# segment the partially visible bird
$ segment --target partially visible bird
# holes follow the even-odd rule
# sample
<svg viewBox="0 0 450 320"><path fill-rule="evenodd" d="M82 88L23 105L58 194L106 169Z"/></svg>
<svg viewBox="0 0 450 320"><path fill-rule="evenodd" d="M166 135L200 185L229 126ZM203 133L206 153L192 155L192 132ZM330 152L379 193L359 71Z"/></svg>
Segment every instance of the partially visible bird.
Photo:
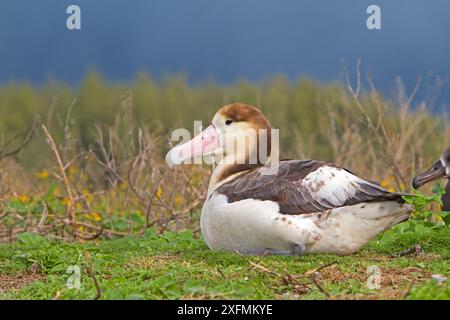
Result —
<svg viewBox="0 0 450 320"><path fill-rule="evenodd" d="M426 184L433 181L440 179L446 179L448 180L447 184L445 188L445 192L442 196L443 208L442 206L443 211L450 211L450 148L449 148L443 152L440 158L433 166L423 173L417 176L413 180L413 188L417 189Z"/></svg>

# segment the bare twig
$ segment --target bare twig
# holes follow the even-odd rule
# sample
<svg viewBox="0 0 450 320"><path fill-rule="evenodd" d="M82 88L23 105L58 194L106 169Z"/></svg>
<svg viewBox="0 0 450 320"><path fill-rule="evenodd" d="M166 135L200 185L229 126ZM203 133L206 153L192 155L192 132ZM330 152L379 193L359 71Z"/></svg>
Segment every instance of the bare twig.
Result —
<svg viewBox="0 0 450 320"><path fill-rule="evenodd" d="M31 140L35 133L38 126L40 122L40 117L36 116L31 126L26 130L19 133L0 147L0 160L4 158L9 157L15 155L21 151ZM2 150L15 141L21 136L25 135L23 136L25 136L21 143L15 148L11 151L7 152L2 152Z"/></svg>
<svg viewBox="0 0 450 320"><path fill-rule="evenodd" d="M271 274L279 277L281 276L280 274L270 270L263 266L258 264L251 261L248 261L248 263L257 269L263 272Z"/></svg>
<svg viewBox="0 0 450 320"><path fill-rule="evenodd" d="M423 252L423 251L422 247L418 244L415 245L397 254L389 256L391 257L391 258L407 256L408 255L418 256L422 254Z"/></svg>
<svg viewBox="0 0 450 320"><path fill-rule="evenodd" d="M75 215L74 208L75 203L71 187L68 179L66 173L65 167L62 161L60 154L56 145L52 137L43 123L41 126L47 138L47 140L54 154L60 169L61 173L64 183L70 202L67 207L68 207L68 212L70 221L72 226L76 226L76 219Z"/></svg>
<svg viewBox="0 0 450 320"><path fill-rule="evenodd" d="M217 269L218 273L222 276L225 281L227 281L227 278L223 272L220 268L219 266Z"/></svg>
<svg viewBox="0 0 450 320"><path fill-rule="evenodd" d="M98 300L101 296L101 290L98 282L96 277L96 273L94 267L92 256L90 253L91 252L85 252L85 261L84 268L85 266L85 271L93 280L96 290L96 294L93 300ZM89 270L87 270L87 263L89 266Z"/></svg>
<svg viewBox="0 0 450 320"><path fill-rule="evenodd" d="M337 263L337 261L332 261L334 262L329 263L314 269L307 272L305 275L310 275L310 277L312 281L316 286L319 290L321 292L328 298L332 297L331 296L320 284L317 279L317 275L319 275L319 271L321 270Z"/></svg>

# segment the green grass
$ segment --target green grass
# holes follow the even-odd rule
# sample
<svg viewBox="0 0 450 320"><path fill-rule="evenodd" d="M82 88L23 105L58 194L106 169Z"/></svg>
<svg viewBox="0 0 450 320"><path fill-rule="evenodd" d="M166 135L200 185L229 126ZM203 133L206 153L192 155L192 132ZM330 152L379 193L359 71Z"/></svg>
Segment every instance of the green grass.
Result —
<svg viewBox="0 0 450 320"><path fill-rule="evenodd" d="M50 242L34 234L22 234L17 242L0 245L0 299L93 299L97 293L93 278L89 273L91 256L93 263L93 270L101 291L100 299L179 299L186 298L209 299L326 299L328 294L330 298L433 299L450 299L450 288L448 281L441 284L431 278L431 274L441 274L448 277L450 268L449 243L450 229L445 226L429 230L421 230L373 240L355 255L344 257L328 255L280 256L242 256L232 253L210 251L202 239L194 237L188 232L156 235L151 229L142 237L85 243ZM381 289L367 289L367 266L377 265L381 271ZM66 270L72 265L79 266L81 271L81 289L71 289L67 287L67 280L71 275ZM391 258L391 254L397 253L419 243L425 252L417 257L410 256ZM322 269L316 279L322 290L312 282L311 276L306 272L332 262L336 263ZM39 265L38 277L29 270ZM16 280L24 282L20 285L10 284ZM9 289L3 288L6 282L10 285ZM266 272L262 269L267 268L275 273Z"/></svg>

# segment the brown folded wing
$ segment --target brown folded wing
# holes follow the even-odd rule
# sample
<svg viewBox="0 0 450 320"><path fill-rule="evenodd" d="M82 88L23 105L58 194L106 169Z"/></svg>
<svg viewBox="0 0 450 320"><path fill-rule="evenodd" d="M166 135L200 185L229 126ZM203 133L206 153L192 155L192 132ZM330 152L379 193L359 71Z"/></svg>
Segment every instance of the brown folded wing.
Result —
<svg viewBox="0 0 450 320"><path fill-rule="evenodd" d="M280 213L287 214L301 214L317 212L339 207L361 203L377 201L387 201L391 200L402 202L402 195L398 193L392 193L376 184L357 177L348 170L318 161L308 160L291 160L280 162L277 170L270 173L268 167L262 167L240 176L220 186L216 191L227 196L229 203L247 199L269 200L278 203L280 208Z"/></svg>

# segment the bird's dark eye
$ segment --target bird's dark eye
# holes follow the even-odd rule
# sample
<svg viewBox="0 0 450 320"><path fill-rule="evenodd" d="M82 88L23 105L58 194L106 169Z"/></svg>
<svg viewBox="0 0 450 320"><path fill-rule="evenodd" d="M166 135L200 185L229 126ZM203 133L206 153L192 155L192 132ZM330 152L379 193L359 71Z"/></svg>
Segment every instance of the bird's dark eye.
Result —
<svg viewBox="0 0 450 320"><path fill-rule="evenodd" d="M233 123L235 121L231 120L226 120L225 123L227 125L229 125Z"/></svg>

